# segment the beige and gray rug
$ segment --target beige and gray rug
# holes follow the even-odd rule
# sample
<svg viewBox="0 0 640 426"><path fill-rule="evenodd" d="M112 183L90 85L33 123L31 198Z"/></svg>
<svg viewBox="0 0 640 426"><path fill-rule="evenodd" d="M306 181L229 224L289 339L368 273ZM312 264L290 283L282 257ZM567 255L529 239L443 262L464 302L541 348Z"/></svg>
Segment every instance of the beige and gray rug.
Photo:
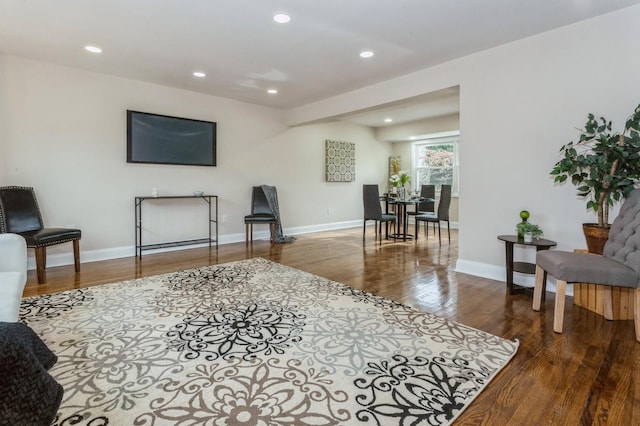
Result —
<svg viewBox="0 0 640 426"><path fill-rule="evenodd" d="M50 372L65 389L56 425L448 425L466 408L516 352L519 342L508 340L387 300L333 281L259 258L26 299L21 306L21 319L36 331L60 359Z"/></svg>

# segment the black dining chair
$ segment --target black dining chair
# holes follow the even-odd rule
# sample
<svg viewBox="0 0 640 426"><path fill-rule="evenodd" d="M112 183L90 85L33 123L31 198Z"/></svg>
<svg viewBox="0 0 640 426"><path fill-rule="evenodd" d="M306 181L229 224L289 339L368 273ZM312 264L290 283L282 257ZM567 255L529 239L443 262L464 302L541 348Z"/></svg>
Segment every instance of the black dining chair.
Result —
<svg viewBox="0 0 640 426"><path fill-rule="evenodd" d="M388 239L389 231L388 229L389 223L396 224L396 216L391 214L383 214L380 202L379 190L377 184L363 184L363 191L364 216L363 231L363 241L365 236L367 221L373 219L376 232L376 237L379 237L380 243L382 240L382 223L385 223L386 238Z"/></svg>
<svg viewBox="0 0 640 426"><path fill-rule="evenodd" d="M7 186L8 187L0 187L0 233L13 233L21 235L25 239L28 248L34 248L38 283L41 284L46 282L46 247L68 242L73 242L75 271L80 272L79 240L81 239L81 230L69 228L45 228L33 187Z"/></svg>
<svg viewBox="0 0 640 426"><path fill-rule="evenodd" d="M448 241L450 242L450 231L449 210L451 199L451 185L441 185L440 195L437 212L436 214L430 213L424 213L415 215L415 227L416 241L418 236L419 222L425 222L425 234L428 238L428 223L433 223L438 225L438 236L440 246L441 244L441 222L447 222Z"/></svg>
<svg viewBox="0 0 640 426"><path fill-rule="evenodd" d="M435 213L435 185L431 184L423 184L421 186L420 197L425 200L417 204L415 211L411 211L407 212L408 215L413 216L419 214Z"/></svg>
<svg viewBox="0 0 640 426"><path fill-rule="evenodd" d="M270 230L270 241L273 242L275 237L275 230L277 219L269 204L263 188L260 186L253 186L252 191L251 214L245 216L244 219L246 235L246 242L253 241L253 224L269 224Z"/></svg>

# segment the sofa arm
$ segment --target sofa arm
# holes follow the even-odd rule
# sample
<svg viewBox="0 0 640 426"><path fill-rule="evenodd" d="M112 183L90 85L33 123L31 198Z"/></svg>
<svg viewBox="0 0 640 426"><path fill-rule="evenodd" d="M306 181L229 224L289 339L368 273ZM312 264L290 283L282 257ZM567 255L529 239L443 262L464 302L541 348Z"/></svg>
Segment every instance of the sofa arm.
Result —
<svg viewBox="0 0 640 426"><path fill-rule="evenodd" d="M27 249L25 240L20 235L9 233L0 234L0 272L26 272L27 268Z"/></svg>

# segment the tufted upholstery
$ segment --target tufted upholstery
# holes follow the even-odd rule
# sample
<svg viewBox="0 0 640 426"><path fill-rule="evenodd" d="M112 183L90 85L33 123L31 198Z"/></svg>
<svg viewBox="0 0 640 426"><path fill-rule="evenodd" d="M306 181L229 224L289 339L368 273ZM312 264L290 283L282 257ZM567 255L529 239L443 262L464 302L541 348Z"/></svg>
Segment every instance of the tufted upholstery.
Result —
<svg viewBox="0 0 640 426"><path fill-rule="evenodd" d="M630 193L623 204L618 215L611 226L609 236L604 248L603 256L616 261L627 266L635 271L636 275L640 276L640 189L636 189ZM639 285L637 280L635 286Z"/></svg>
<svg viewBox="0 0 640 426"><path fill-rule="evenodd" d="M604 247L603 256L591 254L549 250L538 252L536 258L536 278L534 291L533 310L540 310L545 272L557 278L557 287L555 304L554 331L561 333L563 326L564 299L567 283L583 282L608 286L635 288L635 318L636 338L640 342L640 189L634 189L625 200L618 215L611 226L608 239ZM611 287L604 287L605 318L611 319Z"/></svg>
<svg viewBox="0 0 640 426"><path fill-rule="evenodd" d="M45 276L46 260L46 247L67 242L73 242L74 259L76 272L80 271L79 252L79 241L81 237L80 229L62 228L45 228L42 217L36 198L34 189L30 187L8 186L0 188L0 233L16 233L24 238L28 248L35 248L38 283L43 283L47 280Z"/></svg>

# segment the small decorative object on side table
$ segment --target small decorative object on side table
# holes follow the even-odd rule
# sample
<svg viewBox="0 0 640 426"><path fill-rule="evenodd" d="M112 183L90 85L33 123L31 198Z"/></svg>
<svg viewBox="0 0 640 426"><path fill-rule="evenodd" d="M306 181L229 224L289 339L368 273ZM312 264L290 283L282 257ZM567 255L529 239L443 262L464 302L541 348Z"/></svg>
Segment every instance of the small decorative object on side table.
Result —
<svg viewBox="0 0 640 426"><path fill-rule="evenodd" d="M508 294L519 294L524 293L527 287L520 286L514 284L513 279L514 272L535 275L535 264L524 262L514 262L513 249L515 244L527 246L534 246L536 251L547 250L557 245L555 241L540 238L535 239L531 242L525 242L523 238L520 238L516 235L499 235L498 239L505 242L506 272L506 281ZM546 273L545 271L544 281L546 285Z"/></svg>

